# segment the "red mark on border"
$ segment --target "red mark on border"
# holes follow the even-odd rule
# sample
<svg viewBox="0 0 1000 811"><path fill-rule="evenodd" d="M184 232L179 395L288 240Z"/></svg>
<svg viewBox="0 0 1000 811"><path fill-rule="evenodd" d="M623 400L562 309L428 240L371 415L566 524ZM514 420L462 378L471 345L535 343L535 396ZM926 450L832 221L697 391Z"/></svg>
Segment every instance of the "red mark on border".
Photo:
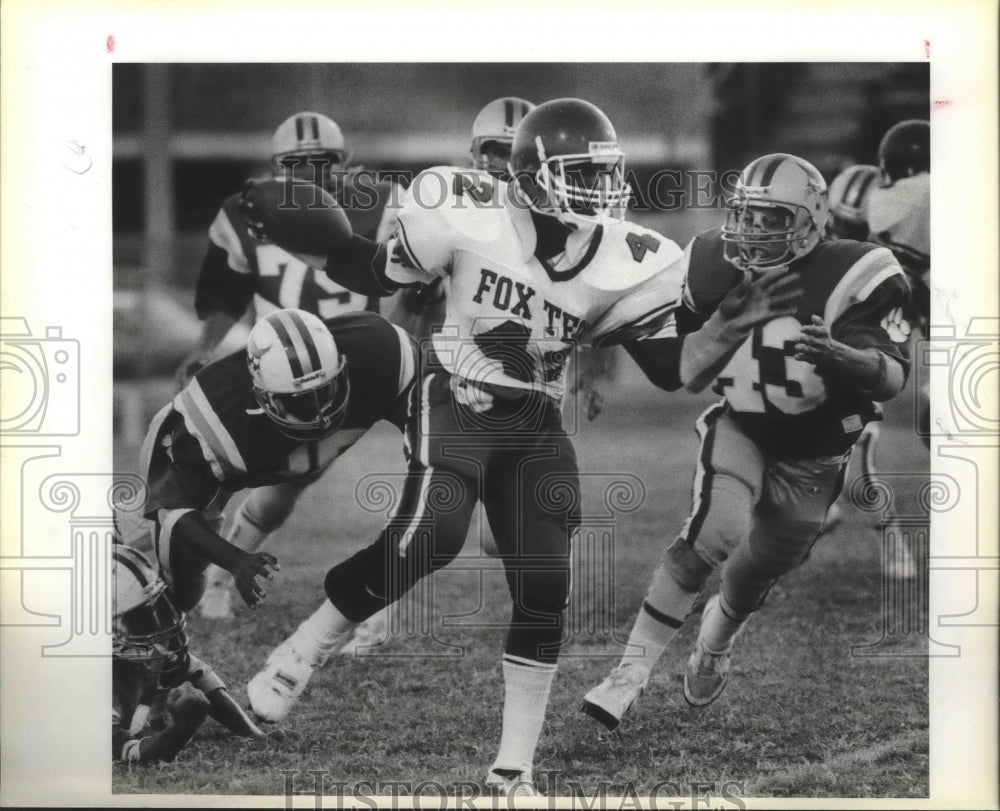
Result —
<svg viewBox="0 0 1000 811"><path fill-rule="evenodd" d="M930 59L930 42L928 39L924 39L923 41L925 53L926 58Z"/></svg>
<svg viewBox="0 0 1000 811"><path fill-rule="evenodd" d="M115 46L115 39L113 35L108 35L106 41L106 50L108 54L113 53Z"/></svg>
<svg viewBox="0 0 1000 811"><path fill-rule="evenodd" d="M950 99L943 99L939 100L934 100L932 103L934 109L940 109L952 105L954 102Z"/></svg>

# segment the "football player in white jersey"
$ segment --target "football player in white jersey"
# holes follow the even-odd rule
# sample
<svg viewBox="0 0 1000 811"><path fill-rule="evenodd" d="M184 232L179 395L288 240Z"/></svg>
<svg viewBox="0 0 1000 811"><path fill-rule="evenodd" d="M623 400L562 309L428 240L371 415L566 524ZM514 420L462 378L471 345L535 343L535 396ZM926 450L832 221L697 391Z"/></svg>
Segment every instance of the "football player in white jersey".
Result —
<svg viewBox="0 0 1000 811"><path fill-rule="evenodd" d="M695 647L686 667L683 695L693 707L714 702L727 683L733 640L780 576L801 564L819 535L828 509L838 496L852 448L867 422L881 418L876 403L898 395L908 372L905 313L910 295L906 276L889 249L847 239L823 240L828 211L826 183L815 167L798 157L775 153L753 161L741 174L726 226L699 234L686 249L684 307L675 314L682 338L647 342L677 356L677 378L689 391L700 391L715 381L714 391L723 397L697 421L701 442L690 516L656 568L621 661L608 678L585 695L583 710L612 729L644 691L653 667L684 622L712 571L722 565L720 591L707 601ZM786 312L744 328L727 327L718 321L742 290L785 283L799 285L799 294ZM755 308L749 298L744 313Z"/></svg>
<svg viewBox="0 0 1000 811"><path fill-rule="evenodd" d="M226 199L209 229L209 243L196 286L195 309L204 322L198 346L177 372L181 388L216 355L217 347L252 304L257 321L280 308L296 308L326 319L340 314L377 308L370 298L353 293L276 246L259 244L248 235L237 211L239 193ZM271 168L275 176L293 177L317 183L332 193L347 213L356 231L377 239L387 239L393 230L401 192L390 183L360 176L350 162L350 151L338 124L325 115L307 111L294 114L280 124L272 137ZM285 522L309 482L296 480L259 488L238 506L226 531L230 541L244 550L255 551L263 547L269 536ZM217 619L232 616L232 577L214 564L206 574L206 591L198 610L204 618Z"/></svg>
<svg viewBox="0 0 1000 811"><path fill-rule="evenodd" d="M276 649L247 689L254 710L265 719L284 719L302 692L317 660L358 622L398 598L418 580L450 562L460 551L474 507L482 499L505 566L513 606L503 659L505 698L499 750L485 782L503 793L533 793L533 761L564 634L562 621L570 590L570 536L579 511L579 477L574 449L562 426L560 408L567 360L578 343L623 344L655 382L659 377L660 353L643 349L657 337L675 335L674 313L681 296L682 253L672 240L622 219L629 192L614 127L601 110L580 99L558 99L539 105L524 118L515 135L510 162L511 183L448 167L427 170L415 179L399 217L397 236L384 247L355 236L348 241L319 211L280 209L281 183L253 185L246 190L243 209L252 230L288 247L317 243L325 226L329 234L326 267L336 280L364 294L385 295L405 286L443 280L447 311L443 330L434 334L411 405L407 434L409 473L398 513L371 546L330 570L326 582L328 600Z"/></svg>

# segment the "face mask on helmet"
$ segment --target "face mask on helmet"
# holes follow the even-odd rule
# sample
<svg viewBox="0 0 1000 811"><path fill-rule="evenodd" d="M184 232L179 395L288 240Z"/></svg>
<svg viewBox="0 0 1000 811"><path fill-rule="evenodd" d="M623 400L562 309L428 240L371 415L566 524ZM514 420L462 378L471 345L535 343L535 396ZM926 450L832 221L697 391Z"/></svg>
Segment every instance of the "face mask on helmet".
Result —
<svg viewBox="0 0 1000 811"><path fill-rule="evenodd" d="M120 544L115 544L113 550L114 560L115 604L113 624L113 656L121 660L132 661L142 666L165 686L172 686L180 682L187 673L189 662L188 643L185 631L185 619L171 602L164 583L138 551Z"/></svg>
<svg viewBox="0 0 1000 811"><path fill-rule="evenodd" d="M300 392L271 392L255 385L253 390L258 403L283 432L291 438L305 441L319 439L333 432L343 421L349 398L349 381L346 375L340 376L346 367L346 358L343 358L336 377L319 387Z"/></svg>
<svg viewBox="0 0 1000 811"><path fill-rule="evenodd" d="M486 172L492 176L504 181L510 180L508 167L511 151L511 142L502 142L494 140L481 143L473 146L474 154L474 166L477 170Z"/></svg>
<svg viewBox="0 0 1000 811"><path fill-rule="evenodd" d="M340 354L330 332L317 316L301 310L287 309L273 312L255 325L248 338L247 355L254 397L261 408L286 436L301 441L319 440L339 428L345 416L349 400L349 379L346 373L347 359Z"/></svg>
<svg viewBox="0 0 1000 811"><path fill-rule="evenodd" d="M829 215L825 182L817 170L805 161L790 155L778 154L761 157L749 165L742 174L734 196L728 205L727 220L722 230L722 239L725 244L725 258L741 270L764 272L785 267L791 262L808 254L818 245Z"/></svg>
<svg viewBox="0 0 1000 811"><path fill-rule="evenodd" d="M512 148L510 172L517 182L516 187L528 206L539 213L552 216L573 227L593 227L602 215L623 218L630 193L624 174L624 155L618 146L615 131L606 115L595 106L581 99L559 99L541 104L525 117L517 131Z"/></svg>

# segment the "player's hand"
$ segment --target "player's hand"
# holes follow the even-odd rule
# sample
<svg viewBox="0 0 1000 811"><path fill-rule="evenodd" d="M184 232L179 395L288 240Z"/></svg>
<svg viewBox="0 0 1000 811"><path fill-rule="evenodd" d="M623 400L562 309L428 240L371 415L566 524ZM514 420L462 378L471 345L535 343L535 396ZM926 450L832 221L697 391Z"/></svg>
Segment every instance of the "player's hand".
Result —
<svg viewBox="0 0 1000 811"><path fill-rule="evenodd" d="M197 726L204 720L210 709L210 702L203 694L188 682L184 682L179 686L171 689L166 699L165 705L167 710L176 722L186 727Z"/></svg>
<svg viewBox="0 0 1000 811"><path fill-rule="evenodd" d="M313 257L322 259L321 267L328 255L346 247L353 237L353 229L345 212L332 195L320 187L308 182L286 178L262 178L246 180L239 204L239 210L251 236L259 242L270 242L295 255Z"/></svg>
<svg viewBox="0 0 1000 811"><path fill-rule="evenodd" d="M811 317L812 324L803 326L799 338L794 347L795 353L793 357L797 360L802 360L816 365L831 360L835 357L838 343L831 338L829 327L820 316L815 315Z"/></svg>
<svg viewBox="0 0 1000 811"><path fill-rule="evenodd" d="M800 273L792 272L764 274L753 280L750 274L746 274L741 282L727 294L719 306L720 315L728 322L739 329L749 329L778 317L793 315L797 311L803 292L800 282Z"/></svg>
<svg viewBox="0 0 1000 811"><path fill-rule="evenodd" d="M237 590L244 601L250 608L255 608L266 598L266 591L262 581L272 581L274 573L280 570L277 560L273 555L265 552L243 553L233 568L232 572Z"/></svg>

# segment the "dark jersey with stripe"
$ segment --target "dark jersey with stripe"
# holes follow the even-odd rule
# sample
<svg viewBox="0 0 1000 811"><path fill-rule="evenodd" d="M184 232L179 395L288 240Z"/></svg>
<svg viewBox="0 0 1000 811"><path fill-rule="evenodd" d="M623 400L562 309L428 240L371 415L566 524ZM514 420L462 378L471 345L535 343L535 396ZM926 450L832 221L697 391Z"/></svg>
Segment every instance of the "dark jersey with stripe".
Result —
<svg viewBox="0 0 1000 811"><path fill-rule="evenodd" d="M254 400L245 351L235 352L201 370L184 390L155 419L142 450L148 490L145 514L150 517L159 509L185 508L204 509L221 487L230 492L318 474L379 420L387 420L401 428L406 415L407 394L416 374L416 345L411 337L376 314L363 312L342 315L325 322L345 359L350 392L344 421L335 433L318 441L304 441L285 436Z"/></svg>
<svg viewBox="0 0 1000 811"><path fill-rule="evenodd" d="M846 240L822 241L810 254L792 263L791 268L800 272L804 293L796 315L776 319L755 328L718 376L714 390L723 396L733 418L775 458L808 458L842 453L853 445L867 422L881 417L877 406L868 397L809 363L794 359L794 346L803 324L810 324L812 315L820 316L830 327L832 338L858 349L876 348L908 370L907 337L910 328L905 319L910 290L904 273L890 251L871 244ZM689 249L689 262L684 291L685 314L677 317L679 329L687 333L701 326L744 275L725 259L720 228L697 235Z"/></svg>
<svg viewBox="0 0 1000 811"><path fill-rule="evenodd" d="M334 282L321 270L313 268L274 245L257 243L248 233L238 209L240 194L234 194L225 200L209 230L209 245L196 286L195 307L198 316L203 319L214 312L224 312L238 319L245 313L251 302L255 300L259 316L267 314L273 307L302 309L325 318L352 311L377 308L377 303ZM401 191L392 183L376 180L371 173L362 172L347 175L332 191L346 213L355 233L376 241L388 239L394 227L397 203Z"/></svg>

